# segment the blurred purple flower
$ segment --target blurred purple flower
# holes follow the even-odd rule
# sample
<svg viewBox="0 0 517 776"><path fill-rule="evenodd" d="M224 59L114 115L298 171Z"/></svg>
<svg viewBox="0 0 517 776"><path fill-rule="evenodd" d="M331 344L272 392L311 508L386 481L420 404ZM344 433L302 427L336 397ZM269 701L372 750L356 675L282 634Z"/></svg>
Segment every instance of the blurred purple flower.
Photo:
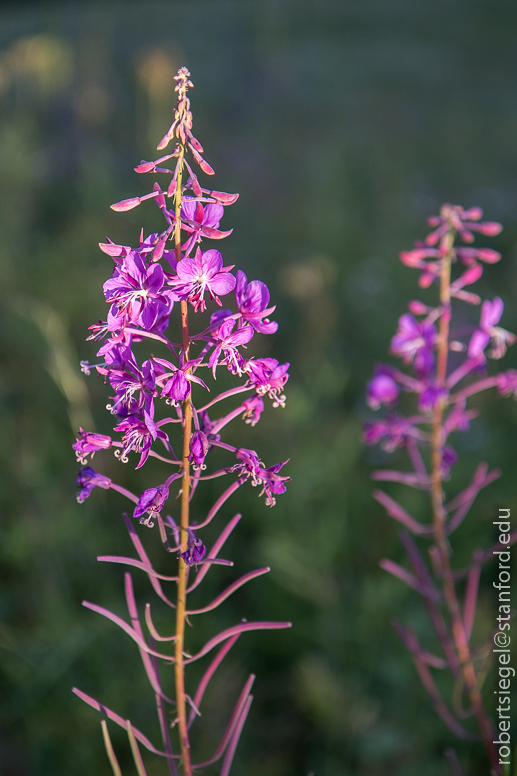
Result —
<svg viewBox="0 0 517 776"><path fill-rule="evenodd" d="M92 459L96 451L103 449L110 449L112 442L111 437L93 432L86 432L80 427L78 437L76 441L72 446L75 451L78 462L85 465L87 461L87 456L91 454Z"/></svg>
<svg viewBox="0 0 517 776"><path fill-rule="evenodd" d="M92 468L88 466L79 470L76 485L80 489L77 495L77 501L82 504L89 496L92 490L96 487L100 487L104 489L109 489L111 485L111 479L98 473Z"/></svg>
<svg viewBox="0 0 517 776"><path fill-rule="evenodd" d="M497 297L491 302L486 299L482 305L480 319L480 327L475 331L470 340L468 348L468 354L471 358L479 356L483 353L489 342L492 342L492 348L488 353L489 357L496 359L500 359L505 355L508 345L512 345L516 340L515 335L496 325L500 320L502 316L504 308L504 304L501 298Z"/></svg>
<svg viewBox="0 0 517 776"><path fill-rule="evenodd" d="M383 366L380 366L375 369L373 379L367 383L367 396L366 400L369 407L377 411L383 405L391 409L397 403L399 395L399 390L398 385Z"/></svg>
<svg viewBox="0 0 517 776"><path fill-rule="evenodd" d="M436 341L437 333L435 325L426 321L418 322L411 314L405 313L399 319L399 329L391 341L390 352L399 357L407 364L413 363L416 374L420 377L428 375L434 364L433 348Z"/></svg>
<svg viewBox="0 0 517 776"><path fill-rule="evenodd" d="M180 554L180 556L188 566L196 565L202 561L206 554L206 548L201 539L195 536L192 530L188 529L189 536L186 551Z"/></svg>
<svg viewBox="0 0 517 776"><path fill-rule="evenodd" d="M190 442L190 450L189 459L192 463L194 469L206 469L204 461L209 449L209 443L206 435L202 430L197 430L192 435Z"/></svg>
<svg viewBox="0 0 517 776"><path fill-rule="evenodd" d="M169 488L165 485L161 485L157 487L145 490L141 496L134 510L133 515L136 518L140 518L140 523L149 527L153 527L154 523L152 521L161 511L169 495ZM148 517L142 517L147 513Z"/></svg>

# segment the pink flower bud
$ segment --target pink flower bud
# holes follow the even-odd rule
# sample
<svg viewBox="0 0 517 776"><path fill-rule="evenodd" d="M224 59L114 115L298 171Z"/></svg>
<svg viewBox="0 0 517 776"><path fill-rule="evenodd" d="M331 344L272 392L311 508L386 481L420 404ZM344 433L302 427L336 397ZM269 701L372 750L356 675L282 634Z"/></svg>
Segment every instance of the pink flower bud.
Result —
<svg viewBox="0 0 517 776"><path fill-rule="evenodd" d="M155 169L155 162L145 162L143 159L142 161L138 166L134 168L135 172L140 173L146 173L151 171Z"/></svg>
<svg viewBox="0 0 517 776"><path fill-rule="evenodd" d="M480 224L476 226L477 231L486 236L496 236L501 232L503 227L500 223L496 222L486 222Z"/></svg>
<svg viewBox="0 0 517 776"><path fill-rule="evenodd" d="M121 212L130 210L138 206L141 201L139 197L135 197L118 202L111 205L111 209L117 212Z"/></svg>
<svg viewBox="0 0 517 776"><path fill-rule="evenodd" d="M501 258L501 253L489 248L479 248L476 252L477 258L487 263L497 263Z"/></svg>
<svg viewBox="0 0 517 776"><path fill-rule="evenodd" d="M476 221L480 220L483 214L483 210L479 207L473 207L467 210L464 210L462 216L464 220L469 220Z"/></svg>
<svg viewBox="0 0 517 776"><path fill-rule="evenodd" d="M218 202L225 205L230 205L236 202L240 194L231 194L223 192L215 191L209 191L210 196Z"/></svg>
<svg viewBox="0 0 517 776"><path fill-rule="evenodd" d="M408 307L409 311L415 315L423 315L428 313L429 309L425 304L418 300L413 300L409 302Z"/></svg>

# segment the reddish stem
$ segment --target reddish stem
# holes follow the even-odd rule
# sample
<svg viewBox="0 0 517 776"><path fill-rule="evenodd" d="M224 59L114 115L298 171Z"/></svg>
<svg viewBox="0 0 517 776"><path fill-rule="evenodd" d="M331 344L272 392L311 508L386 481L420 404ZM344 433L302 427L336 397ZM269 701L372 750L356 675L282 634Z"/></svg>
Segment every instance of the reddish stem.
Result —
<svg viewBox="0 0 517 776"><path fill-rule="evenodd" d="M474 668L465 627L455 585L454 575L450 564L450 549L447 537L446 522L446 511L444 505L442 462L444 438L443 417L446 400L442 399L437 404L433 415L431 492L435 541L439 552L443 574L443 594L451 619L452 635L456 651L471 702L477 718L480 730L490 761L494 773L501 774L497 752L493 742L494 735L482 701L478 679ZM441 313L439 325L437 367L437 385L441 387L445 386L446 380L448 349L449 342L451 261L455 232L452 226L442 242L443 257L441 262L440 281L440 293Z"/></svg>

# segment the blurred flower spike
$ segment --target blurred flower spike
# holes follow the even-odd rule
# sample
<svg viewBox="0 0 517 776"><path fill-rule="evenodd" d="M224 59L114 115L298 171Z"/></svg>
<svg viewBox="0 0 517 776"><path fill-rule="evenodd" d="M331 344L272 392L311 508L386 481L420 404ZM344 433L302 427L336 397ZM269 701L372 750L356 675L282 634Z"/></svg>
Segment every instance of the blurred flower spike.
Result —
<svg viewBox="0 0 517 776"><path fill-rule="evenodd" d="M374 472L374 480L406 485L426 494L433 522L421 523L387 492L378 489L372 495L404 529L401 535L409 558L411 573L390 559L383 559L380 566L418 591L423 597L441 648L441 656L423 650L412 627L395 622L395 629L411 653L418 672L438 714L451 731L462 738L475 738L475 733L464 725L466 704L470 704L469 716L474 716L491 765L491 774L503 776L495 743L496 735L482 701L481 687L492 651L469 643L475 616L481 565L493 557L492 549L477 555L466 570L452 568L450 537L463 521L480 490L500 475L499 470L489 472L487 463L479 463L468 486L453 497L444 491L459 455L447 442L451 433L468 431L479 411L467 408L468 398L496 386L501 395L517 397L517 370L487 374L487 358L501 359L517 337L499 326L505 307L500 297L483 301L478 324L455 327L456 305L463 302L473 306L481 303L481 297L467 289L482 277L483 265L498 262L502 255L491 248L473 246L476 234L491 238L502 232L500 223L482 221L483 210L445 204L439 214L427 219L432 231L411 250L399 254L404 265L420 270L420 288L439 287L435 307L413 299L409 304L409 312L402 315L388 351L411 371L403 371L390 364L378 365L367 387L366 402L373 411L408 403L409 415L389 413L382 419L364 423L364 441L369 445L379 444L387 452L405 448L410 466L407 470L385 469ZM429 667L449 669L453 679L452 704L448 704L434 680ZM430 570L411 535L426 536L433 542L429 550ZM462 602L458 588L458 581L467 578ZM401 393L414 396L412 404L409 397L402 402ZM508 535L513 543L517 535Z"/></svg>

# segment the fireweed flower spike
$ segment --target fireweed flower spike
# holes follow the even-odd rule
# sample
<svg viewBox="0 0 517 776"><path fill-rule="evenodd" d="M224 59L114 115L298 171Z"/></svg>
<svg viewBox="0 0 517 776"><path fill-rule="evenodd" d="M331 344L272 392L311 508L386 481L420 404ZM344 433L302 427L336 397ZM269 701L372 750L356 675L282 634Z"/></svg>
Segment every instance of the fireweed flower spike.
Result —
<svg viewBox="0 0 517 776"><path fill-rule="evenodd" d="M464 289L481 277L484 263L494 263L502 257L490 248L464 247L461 242L473 244L475 232L487 236L497 235L503 227L495 222L482 222L481 208L464 208L445 204L438 215L427 220L433 230L414 250L401 253L402 262L421 271L419 283L424 289L436 284L439 295L436 308L415 300L409 303L409 312L401 316L397 333L391 341L390 353L412 370L411 375L387 364L377 367L367 389L367 402L372 409L392 408L398 404L402 392L415 394L417 414L406 417L390 412L384 419L365 423L364 438L367 444L379 444L388 451L403 447L407 450L410 471L383 470L373 473L374 480L399 482L427 493L433 516L433 523L421 524L387 493L379 489L372 494L385 508L388 514L404 526L402 537L408 555L412 573L387 558L380 562L382 567L414 588L422 595L442 649L443 656L432 654L421 647L413 629L396 622L395 629L411 653L419 674L437 712L452 731L464 739L474 736L465 726L464 700L456 695L450 709L432 677L431 668L448 670L470 706L469 716L474 715L491 764L491 772L500 776L502 772L494 742L497 737L485 710L481 693L482 682L492 650L472 646L471 633L475 615L479 574L482 564L494 555L491 551L475 553L472 563L467 569L457 570L452 567L450 537L463 520L479 491L501 475L498 471L489 472L487 463L479 464L468 487L453 497L445 493L444 483L449 479L458 455L447 442L452 432L469 430L470 420L479 413L466 407L469 396L496 386L500 394L517 396L517 371L511 370L490 376L485 373L487 359L500 359L517 338L497 325L503 314L503 302L499 297L482 302L479 325L455 334L452 328L454 305L461 303L476 305L481 302L480 296ZM430 570L410 534L430 537ZM467 582L462 602L456 584L464 577ZM508 549L500 544L495 549ZM515 542L517 533L509 538Z"/></svg>
<svg viewBox="0 0 517 776"><path fill-rule="evenodd" d="M138 173L167 174L170 180L162 186L154 182L151 193L127 199L111 207L121 213L150 200L164 216L164 231L141 235L135 248L110 241L100 243L101 250L113 260L113 275L102 286L108 307L106 319L91 327L90 339L103 340L94 367L84 362L85 373L94 369L115 392L107 406L114 418L113 437L81 430L73 447L82 465L97 452L112 449L120 463L134 462L139 469L155 457L173 467L173 473L160 485L153 484L138 496L87 466L78 473L78 501L83 502L95 487L115 490L131 500L133 518L144 526L158 530L169 561L178 564L168 576L155 572L139 535L139 524L125 515L124 520L138 557L102 556L99 560L121 563L146 573L157 596L176 611L174 636L160 636L152 622L149 603L145 611L146 637L135 600L130 572L124 576L129 622L93 603L84 604L117 624L135 641L155 696L163 746L157 749L142 732L104 705L77 689L76 694L111 720L127 730L138 773L145 774L138 744L166 759L171 776L189 776L223 757L221 774L228 776L236 746L251 703L252 677L247 681L214 756L205 763L192 764L190 728L213 672L241 633L252 630L288 628L290 622L241 622L211 639L199 653L189 657L185 641L185 617L212 610L246 582L270 569L261 569L242 576L203 609L188 610L187 593L201 582L210 564L234 565L217 556L241 515L237 515L222 526L220 535L209 553L197 532L210 522L221 517L231 494L249 480L270 507L285 490L289 477L279 474L284 462L266 468L254 451L236 448L221 441L221 433L232 420L241 419L253 426L259 421L267 395L275 407L284 406L288 364L279 365L275 359L244 358L243 351L257 332L261 335L275 333L278 324L269 320L269 290L259 279L248 282L244 272L225 265L220 250L201 248L203 239L221 240L232 232L219 229L226 208L239 196L201 187L195 168L210 176L214 172L202 156L203 148L194 136L188 91L192 86L187 68L181 68L175 76L177 99L173 123L157 148L169 152L154 162L143 162L135 168ZM190 522L190 502L201 480L226 475L232 480L206 515ZM202 658L218 646L195 693L186 695L185 664ZM198 373L216 376L217 368L226 368L239 382L236 387L214 396ZM162 692L158 660L174 666L175 698L171 699ZM191 335L189 313L202 314L208 306L230 304L234 295L236 309L212 310L211 320L193 324L199 333ZM170 342L167 331L172 313L180 314L182 344ZM210 471L210 454L217 446L229 457L226 469ZM105 722L102 731L114 773L119 771ZM164 583L177 585L175 602L164 592ZM155 643L173 641L173 651L165 654ZM219 417L213 416L222 401L228 402ZM198 570L196 579L188 586L189 574ZM175 455L172 445L182 449L181 457ZM191 719L187 720L187 704L191 706ZM199 395L204 406L194 407ZM147 356L139 360L148 345ZM174 727L175 743L169 728Z"/></svg>

